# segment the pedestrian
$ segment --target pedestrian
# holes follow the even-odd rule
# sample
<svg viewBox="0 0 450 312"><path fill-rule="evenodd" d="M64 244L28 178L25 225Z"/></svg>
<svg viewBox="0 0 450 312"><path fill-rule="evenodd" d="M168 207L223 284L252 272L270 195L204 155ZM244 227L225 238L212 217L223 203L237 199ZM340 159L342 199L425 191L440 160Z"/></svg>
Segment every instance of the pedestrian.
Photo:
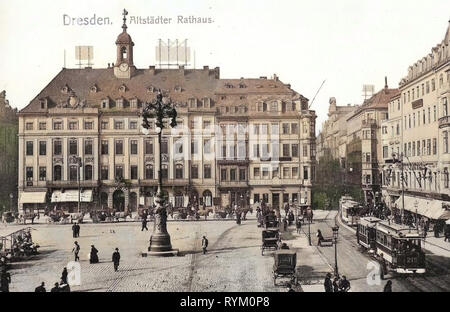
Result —
<svg viewBox="0 0 450 312"><path fill-rule="evenodd" d="M145 212L142 218L142 227L141 231L143 231L145 228L148 232L147 223L147 215Z"/></svg>
<svg viewBox="0 0 450 312"><path fill-rule="evenodd" d="M283 218L283 230L286 231L287 231L287 228L288 226L286 218Z"/></svg>
<svg viewBox="0 0 450 312"><path fill-rule="evenodd" d="M334 278L332 286L333 286L333 292L339 292L339 284L340 280L338 276L334 276L336 277Z"/></svg>
<svg viewBox="0 0 450 312"><path fill-rule="evenodd" d="M75 260L73 261L77 261L79 260L79 256L78 255L80 251L80 246L76 240L74 243L75 245L73 249L72 250L73 254L74 252Z"/></svg>
<svg viewBox="0 0 450 312"><path fill-rule="evenodd" d="M114 265L114 269L117 273L119 265L120 261L120 256L119 249L117 248L115 248L115 251L112 255L112 261Z"/></svg>
<svg viewBox="0 0 450 312"><path fill-rule="evenodd" d="M98 263L99 261L98 255L98 251L95 247L94 245L91 245L90 259L90 263L92 264L94 263Z"/></svg>
<svg viewBox="0 0 450 312"><path fill-rule="evenodd" d="M45 285L44 281L43 283L42 281L41 285L35 288L35 292L46 292Z"/></svg>
<svg viewBox="0 0 450 312"><path fill-rule="evenodd" d="M61 279L61 284L67 284L67 282L68 272L66 267L65 266L62 272Z"/></svg>
<svg viewBox="0 0 450 312"><path fill-rule="evenodd" d="M9 292L9 285L11 282L11 277L9 272L7 272L6 267L3 267L2 272L0 278L0 291L3 292Z"/></svg>
<svg viewBox="0 0 450 312"><path fill-rule="evenodd" d="M72 227L73 237L74 238L78 237L77 236L77 226L76 228L77 223L75 222Z"/></svg>
<svg viewBox="0 0 450 312"><path fill-rule="evenodd" d="M327 272L326 277L324 281L324 284L325 292L333 292L333 284L331 280L331 275L332 274L328 273Z"/></svg>
<svg viewBox="0 0 450 312"><path fill-rule="evenodd" d="M206 254L208 245L208 238L207 240L206 236L203 236L202 240L202 244L203 254Z"/></svg>
<svg viewBox="0 0 450 312"><path fill-rule="evenodd" d="M392 292L392 281L390 280L388 280L385 286L384 287L383 293L384 292Z"/></svg>
<svg viewBox="0 0 450 312"><path fill-rule="evenodd" d="M59 287L59 283L57 281L54 285L54 286L51 290L50 292L58 292L60 291Z"/></svg>
<svg viewBox="0 0 450 312"><path fill-rule="evenodd" d="M240 211L236 211L236 222L239 226L241 223L241 215Z"/></svg>
<svg viewBox="0 0 450 312"><path fill-rule="evenodd" d="M322 242L324 238L322 234L320 229L318 229L317 232L316 237L317 235L318 241L318 246L321 246L321 242Z"/></svg>
<svg viewBox="0 0 450 312"><path fill-rule="evenodd" d="M348 292L351 288L350 283L346 278L346 276L342 276L342 278L339 284L339 288L340 292Z"/></svg>
<svg viewBox="0 0 450 312"><path fill-rule="evenodd" d="M79 237L80 235L80 227L79 223L76 223L76 237Z"/></svg>

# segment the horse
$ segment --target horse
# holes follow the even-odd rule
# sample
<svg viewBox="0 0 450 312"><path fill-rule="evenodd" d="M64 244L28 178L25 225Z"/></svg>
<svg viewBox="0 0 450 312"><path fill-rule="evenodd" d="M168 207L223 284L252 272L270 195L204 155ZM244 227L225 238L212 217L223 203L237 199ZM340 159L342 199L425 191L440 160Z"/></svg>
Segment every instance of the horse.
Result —
<svg viewBox="0 0 450 312"><path fill-rule="evenodd" d="M113 217L118 223L121 220L119 219L124 219L125 222L128 215L129 216L131 217L131 212L129 211L125 212L114 212Z"/></svg>
<svg viewBox="0 0 450 312"><path fill-rule="evenodd" d="M82 223L84 218L85 213L83 212L79 213L69 213L70 217L70 222L72 225L74 219L76 221L79 223Z"/></svg>

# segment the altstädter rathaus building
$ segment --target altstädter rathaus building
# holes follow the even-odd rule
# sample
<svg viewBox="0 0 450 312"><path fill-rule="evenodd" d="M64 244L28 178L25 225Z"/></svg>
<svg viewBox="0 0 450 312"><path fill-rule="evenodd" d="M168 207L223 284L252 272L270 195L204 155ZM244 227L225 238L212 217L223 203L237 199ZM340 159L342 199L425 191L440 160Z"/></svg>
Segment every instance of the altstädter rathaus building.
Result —
<svg viewBox="0 0 450 312"><path fill-rule="evenodd" d="M48 84L19 114L19 210L51 208L56 203L72 211L78 206L78 171L80 180L82 209L105 207L135 211L139 205L151 205L157 184L159 156L161 152L164 189L175 207L185 207L194 200L205 206L224 207L228 205L249 205L263 200L273 207L281 207L284 203L293 202L303 206L311 206L311 186L315 176L315 112L308 109L308 100L274 75L273 80L262 77L255 79L221 79L219 68L188 69L181 65L177 69L147 68L137 68L133 63L134 43L125 24L115 43L117 60L106 68L62 69ZM157 143L157 133L153 123L149 134L143 134L141 113L143 105L155 99L159 89L176 105L178 125L176 129L164 129L161 150ZM73 154L82 158L81 170L71 160ZM128 188L119 187L119 176L131 183Z"/></svg>

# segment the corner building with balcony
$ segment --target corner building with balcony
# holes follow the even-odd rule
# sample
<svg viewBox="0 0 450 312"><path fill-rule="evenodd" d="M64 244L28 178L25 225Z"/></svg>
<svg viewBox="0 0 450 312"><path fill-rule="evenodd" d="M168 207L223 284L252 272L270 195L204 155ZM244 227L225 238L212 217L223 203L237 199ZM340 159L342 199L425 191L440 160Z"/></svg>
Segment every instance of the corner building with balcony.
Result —
<svg viewBox="0 0 450 312"><path fill-rule="evenodd" d="M315 112L308 109L308 100L275 77L271 79L221 79L219 68L188 69L181 66L175 69L164 69L151 66L147 69L136 68L133 61L134 44L125 24L116 41L117 61L105 68L62 69L50 82L19 114L19 210L52 208L56 204L72 212L78 205L78 179L80 180L82 209L86 210L104 207L135 211L140 205L147 206L152 204L158 181L158 154L162 155L162 174L164 190L175 207L186 207L191 201L207 207L223 207L229 205L248 205L264 199L268 204L280 207L286 202L295 200L304 205L309 205L315 165ZM144 104L154 100L160 88L170 99L177 109L177 127L164 129L162 145L159 150L156 130L153 121L147 135L142 132L142 111ZM73 155L81 158L81 168L71 161ZM125 189L119 185L123 179L130 183Z"/></svg>

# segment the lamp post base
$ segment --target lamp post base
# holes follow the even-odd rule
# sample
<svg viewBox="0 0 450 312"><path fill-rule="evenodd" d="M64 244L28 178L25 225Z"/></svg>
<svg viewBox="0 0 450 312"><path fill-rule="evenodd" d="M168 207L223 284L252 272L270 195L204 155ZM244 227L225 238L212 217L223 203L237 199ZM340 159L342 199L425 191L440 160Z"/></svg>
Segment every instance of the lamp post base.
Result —
<svg viewBox="0 0 450 312"><path fill-rule="evenodd" d="M151 235L150 240L150 246L148 247L148 251L151 252L164 252L171 251L172 249L170 237L171 236L167 233L155 233Z"/></svg>

